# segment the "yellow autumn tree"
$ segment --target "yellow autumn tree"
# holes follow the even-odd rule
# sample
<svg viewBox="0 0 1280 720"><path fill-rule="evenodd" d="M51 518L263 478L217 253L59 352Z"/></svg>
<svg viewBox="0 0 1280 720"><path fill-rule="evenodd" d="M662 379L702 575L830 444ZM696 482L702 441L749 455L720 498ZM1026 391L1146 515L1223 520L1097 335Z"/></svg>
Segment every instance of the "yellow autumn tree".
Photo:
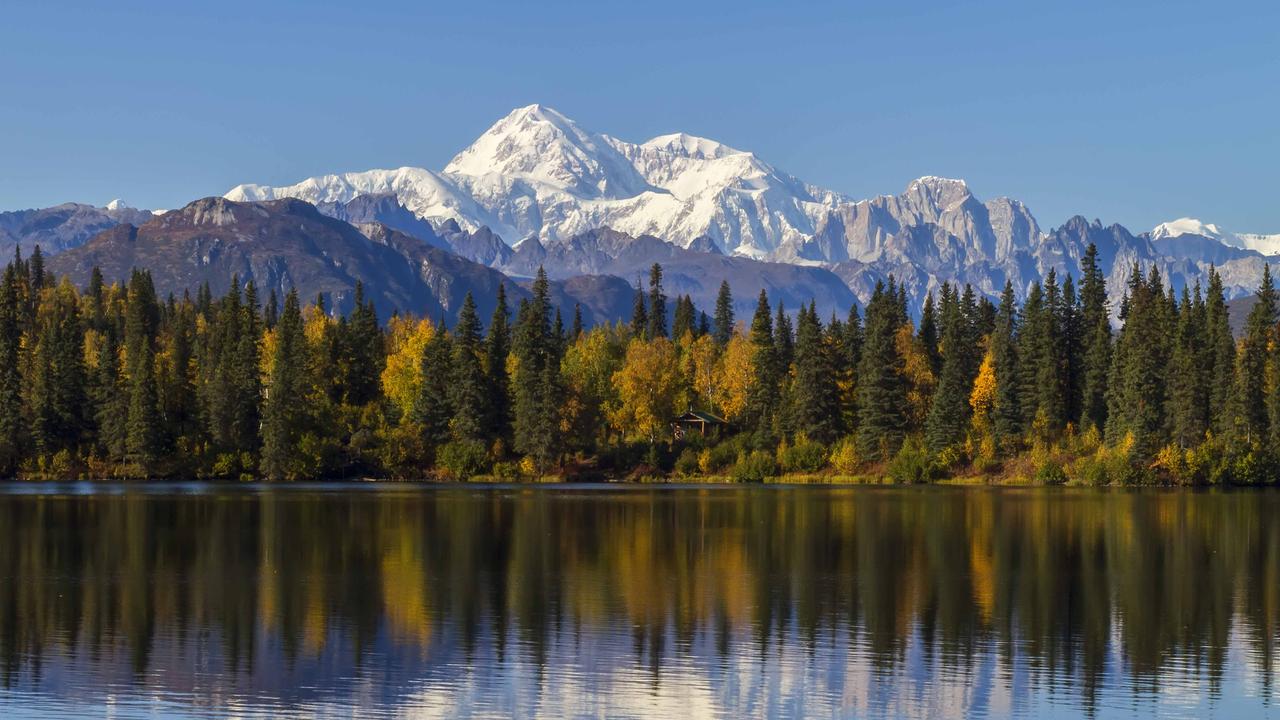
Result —
<svg viewBox="0 0 1280 720"><path fill-rule="evenodd" d="M895 344L900 355L904 360L903 373L907 383L907 413L908 427L914 429L922 428L929 412L936 383L927 354L916 336L912 325L908 323L900 327L895 336Z"/></svg>
<svg viewBox="0 0 1280 720"><path fill-rule="evenodd" d="M676 403L680 380L677 354L674 345L665 337L657 337L650 341L636 339L629 342L622 368L613 375L613 384L618 394L618 407L609 413L611 423L627 437L655 442L666 429L676 411Z"/></svg>
<svg viewBox="0 0 1280 720"><path fill-rule="evenodd" d="M731 421L737 419L746 407L749 390L755 376L755 349L742 333L735 331L716 365L715 382L715 390L718 406L724 418Z"/></svg>
<svg viewBox="0 0 1280 720"><path fill-rule="evenodd" d="M996 391L996 380L994 368L994 354L989 348L984 356L969 399L970 404L973 410L973 425L979 432L986 433L990 425L990 414L993 407Z"/></svg>
<svg viewBox="0 0 1280 720"><path fill-rule="evenodd" d="M598 326L580 336L568 347L560 366L566 392L562 410L563 429L576 441L587 443L597 437L604 419L617 405L617 393L614 386L614 376L623 362L622 343L615 328L608 326Z"/></svg>
<svg viewBox="0 0 1280 720"><path fill-rule="evenodd" d="M388 353L386 365L381 376L381 382L385 396L404 414L409 414L421 386L421 361L424 349L434 334L434 327L428 319L416 319L400 316L393 316L388 323Z"/></svg>
<svg viewBox="0 0 1280 720"><path fill-rule="evenodd" d="M687 346L685 368L687 383L696 398L709 410L719 410L722 404L718 391L717 374L717 367L719 360L719 349L713 337L708 333L695 340L690 339Z"/></svg>

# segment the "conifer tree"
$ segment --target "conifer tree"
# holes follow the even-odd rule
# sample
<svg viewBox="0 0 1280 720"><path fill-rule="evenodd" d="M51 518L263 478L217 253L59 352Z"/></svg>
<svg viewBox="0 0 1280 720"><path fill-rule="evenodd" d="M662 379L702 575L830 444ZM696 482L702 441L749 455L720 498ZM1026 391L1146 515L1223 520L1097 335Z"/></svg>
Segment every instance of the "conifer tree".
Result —
<svg viewBox="0 0 1280 720"><path fill-rule="evenodd" d="M648 332L650 323L648 309L648 302L646 297L642 291L638 280L635 291L635 298L630 326L631 338L645 338Z"/></svg>
<svg viewBox="0 0 1280 720"><path fill-rule="evenodd" d="M17 471L22 453L22 421L21 378L19 372L19 363L21 339L20 315L17 274L12 264L6 267L0 289L0 478L10 477Z"/></svg>
<svg viewBox="0 0 1280 720"><path fill-rule="evenodd" d="M717 343L722 347L728 343L733 333L734 325L734 314L730 287L727 280L721 283L718 293L715 310L714 329L714 336Z"/></svg>
<svg viewBox="0 0 1280 720"><path fill-rule="evenodd" d="M293 479L297 474L295 452L298 440L304 429L306 398L306 340L297 292L292 290L287 294L284 306L275 329L275 341L262 415L262 444L260 468L262 475L269 480Z"/></svg>
<svg viewBox="0 0 1280 720"><path fill-rule="evenodd" d="M970 356L973 346L968 323L960 303L954 292L944 285L942 296L942 347L944 351L939 379L925 427L926 442L932 451L939 452L962 441L969 423L969 398L971 383L969 376Z"/></svg>
<svg viewBox="0 0 1280 720"><path fill-rule="evenodd" d="M576 341L580 338L584 331L581 307L581 303L575 302L571 329L569 339L572 341Z"/></svg>
<svg viewBox="0 0 1280 720"><path fill-rule="evenodd" d="M145 476L153 466L159 452L161 435L159 405L154 363L154 337L158 323L158 307L150 275L135 270L131 277L126 304L125 345L128 362L127 371L129 399L126 426L126 442L127 460Z"/></svg>
<svg viewBox="0 0 1280 720"><path fill-rule="evenodd" d="M659 337L668 337L666 298L662 284L662 278L663 272L660 264L654 263L650 269L647 320L648 324L646 336L649 340Z"/></svg>
<svg viewBox="0 0 1280 720"><path fill-rule="evenodd" d="M744 414L749 428L754 431L757 445L764 448L772 445L774 438L774 425L779 389L778 385L779 373L773 329L771 310L766 292L762 289L759 296L749 335L753 353L754 376L749 387L747 402Z"/></svg>
<svg viewBox="0 0 1280 720"><path fill-rule="evenodd" d="M491 318L485 342L487 408L488 416L488 439L499 442L504 448L510 448L512 415L509 384L506 365L510 347L509 312L505 291L505 285L500 283L498 288L495 308Z"/></svg>
<svg viewBox="0 0 1280 720"><path fill-rule="evenodd" d="M1131 434L1134 441L1132 450L1137 458L1150 458L1165 442L1167 422L1166 414L1167 368L1169 360L1168 333L1165 298L1159 274L1153 266L1148 280L1144 281L1140 271L1136 271L1127 304L1125 323L1117 339L1109 385L1107 436L1111 442L1118 443Z"/></svg>
<svg viewBox="0 0 1280 720"><path fill-rule="evenodd" d="M517 372L514 384L514 443L517 450L533 458L543 468L558 457L562 442L559 433L559 411L562 393L559 383L559 363L558 344L551 339L549 286L545 272L540 268L532 288L533 297L523 308L517 323L513 350L517 357Z"/></svg>
<svg viewBox="0 0 1280 720"><path fill-rule="evenodd" d="M1177 329L1169 371L1169 397L1174 441L1183 447L1195 444L1202 440L1208 427L1208 404L1207 387L1202 372L1204 333L1201 316L1197 311L1200 288L1196 287L1197 302L1193 303L1189 291L1184 287L1178 312Z"/></svg>
<svg viewBox="0 0 1280 720"><path fill-rule="evenodd" d="M1256 301L1247 318L1244 336L1240 344L1235 404L1238 429L1246 441L1260 441L1269 437L1270 425L1267 403L1267 368L1270 351L1269 346L1274 338L1277 315L1277 297L1268 264L1265 264L1262 280L1256 294Z"/></svg>
<svg viewBox="0 0 1280 720"><path fill-rule="evenodd" d="M858 415L857 444L863 457L876 460L887 460L897 452L903 441L906 424L905 410L907 403L903 359L896 345L895 336L902 323L902 312L894 282L891 277L888 287L878 280L866 310L866 321L858 370Z"/></svg>
<svg viewBox="0 0 1280 720"><path fill-rule="evenodd" d="M926 296L922 309L920 324L917 335L927 357L930 369L934 376L938 376L941 369L942 359L939 347L939 337L936 308L933 294L931 290ZM944 283L942 287L942 298L945 303L951 291L949 284Z"/></svg>
<svg viewBox="0 0 1280 720"><path fill-rule="evenodd" d="M1021 404L1022 390L1018 365L1016 340L1018 333L1018 314L1012 283L1006 279L992 335L993 362L996 379L996 389L993 411L993 429L998 446L1006 453L1016 448L1023 426Z"/></svg>
<svg viewBox="0 0 1280 720"><path fill-rule="evenodd" d="M777 366L777 372L783 375L787 373L794 359L794 337L792 325L790 318L786 313L783 304L779 301L774 327L774 337L775 359Z"/></svg>
<svg viewBox="0 0 1280 720"><path fill-rule="evenodd" d="M695 319L695 309L689 295L677 297L672 324L672 338L677 341L687 333L696 334Z"/></svg>
<svg viewBox="0 0 1280 720"><path fill-rule="evenodd" d="M795 375L792 398L793 404L792 416L796 431L804 432L810 439L829 444L839 437L842 429L842 416L831 347L824 341L823 329L817 315L815 306L812 302L807 309L803 308L797 318L795 353Z"/></svg>
<svg viewBox="0 0 1280 720"><path fill-rule="evenodd" d="M1231 331L1222 280L1215 268L1210 267L1206 295L1205 320L1204 371L1207 378L1209 421L1211 429L1220 434L1233 430L1230 408L1236 380L1236 346Z"/></svg>
<svg viewBox="0 0 1280 720"><path fill-rule="evenodd" d="M413 418L421 426L424 440L432 450L450 439L450 423L453 413L451 384L454 376L452 361L453 357L453 344L442 322L425 346L421 362L422 385L413 407Z"/></svg>
<svg viewBox="0 0 1280 720"><path fill-rule="evenodd" d="M477 441L485 438L485 423L488 412L485 404L487 399L484 369L481 361L482 343L480 322L472 294L468 291L460 312L454 336L452 366L453 377L450 386L453 415L452 431L454 437L461 440Z"/></svg>

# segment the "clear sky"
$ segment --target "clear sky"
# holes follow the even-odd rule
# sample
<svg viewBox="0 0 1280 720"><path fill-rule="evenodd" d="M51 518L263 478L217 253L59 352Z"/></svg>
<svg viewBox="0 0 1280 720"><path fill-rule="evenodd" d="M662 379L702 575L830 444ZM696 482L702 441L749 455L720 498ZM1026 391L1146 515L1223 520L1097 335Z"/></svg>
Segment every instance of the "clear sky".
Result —
<svg viewBox="0 0 1280 720"><path fill-rule="evenodd" d="M587 128L635 141L680 129L745 149L805 180L860 197L900 191L912 177L929 174L965 178L979 197L1012 196L1026 201L1045 227L1077 213L1141 229L1186 214L1241 232L1280 232L1280 3L1268 2L918 2L543 2L189 2L121 0L116 2L6 2L0 24L0 209L44 206L70 200L102 204L118 196L138 207L167 208L247 182L283 184L321 173L413 165L437 169L510 108L537 102L556 108Z"/></svg>

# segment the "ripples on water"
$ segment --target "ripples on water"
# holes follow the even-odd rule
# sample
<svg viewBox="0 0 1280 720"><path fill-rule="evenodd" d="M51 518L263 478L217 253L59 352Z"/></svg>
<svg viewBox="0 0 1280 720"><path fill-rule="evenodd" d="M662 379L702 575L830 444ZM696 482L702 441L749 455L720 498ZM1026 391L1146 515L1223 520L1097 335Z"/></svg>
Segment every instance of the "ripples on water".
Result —
<svg viewBox="0 0 1280 720"><path fill-rule="evenodd" d="M0 495L0 716L309 716L1005 717L1273 717L1280 594L1280 494L987 489L769 488L431 488L342 485L280 488L173 486L15 486Z"/></svg>

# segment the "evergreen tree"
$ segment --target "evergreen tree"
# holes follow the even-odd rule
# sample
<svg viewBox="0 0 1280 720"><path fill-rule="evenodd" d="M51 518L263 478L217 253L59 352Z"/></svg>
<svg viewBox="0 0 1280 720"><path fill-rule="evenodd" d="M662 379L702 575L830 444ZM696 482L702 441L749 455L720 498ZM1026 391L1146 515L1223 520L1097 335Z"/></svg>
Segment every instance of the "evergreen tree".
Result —
<svg viewBox="0 0 1280 720"><path fill-rule="evenodd" d="M963 441L968 426L970 413L969 392L972 383L969 377L970 356L973 346L968 323L961 305L954 292L944 285L942 296L942 346L944 352L937 386L925 427L925 438L930 449L936 453Z"/></svg>
<svg viewBox="0 0 1280 720"><path fill-rule="evenodd" d="M892 277L888 287L878 280L866 310L866 322L858 371L858 415L857 444L863 457L876 460L887 460L897 452L903 441L906 424L907 389L904 379L904 361L894 340L902 321L901 307Z"/></svg>
<svg viewBox="0 0 1280 720"><path fill-rule="evenodd" d="M1116 343L1109 383L1109 398L1107 436L1111 442L1118 443L1131 433L1134 441L1132 450L1137 458L1150 458L1165 442L1167 423L1166 410L1167 368L1169 357L1167 317L1162 283L1158 273L1153 266L1149 279L1145 281L1137 267L1126 305L1126 319Z"/></svg>
<svg viewBox="0 0 1280 720"><path fill-rule="evenodd" d="M926 296L922 309L921 320L917 335L928 360L930 370L935 377L939 375L942 363L942 359L939 347L939 336L934 297L931 290ZM949 284L944 283L942 289L942 296L945 303L951 291Z"/></svg>
<svg viewBox="0 0 1280 720"><path fill-rule="evenodd" d="M1093 427L1101 430L1106 427L1107 404L1107 383L1111 365L1111 334L1110 313L1104 277L1097 263L1097 248L1091 242L1081 262L1082 269L1080 322L1081 330L1080 344L1079 403L1079 421L1081 428Z"/></svg>
<svg viewBox="0 0 1280 720"><path fill-rule="evenodd" d="M38 305L29 377L24 378L28 396L29 428L36 454L50 456L62 450L72 451L78 446L85 428L86 375L83 360L83 328L80 320L78 299L73 288L65 282L40 294L43 300Z"/></svg>
<svg viewBox="0 0 1280 720"><path fill-rule="evenodd" d="M691 298L686 295L677 298L672 325L672 339L679 340L687 333L696 334L695 319L695 309Z"/></svg>
<svg viewBox="0 0 1280 720"><path fill-rule="evenodd" d="M786 313L783 304L779 301L774 328L774 338L775 358L778 372L784 375L788 372L794 358L794 339L793 330L790 318Z"/></svg>
<svg viewBox="0 0 1280 720"><path fill-rule="evenodd" d="M162 433L154 364L154 337L158 323L158 305L150 275L134 270L130 281L127 300L125 335L129 400L126 425L126 442L127 460L144 476L149 473L159 453Z"/></svg>
<svg viewBox="0 0 1280 720"><path fill-rule="evenodd" d="M377 398L380 388L380 378L385 365L385 351L382 334L373 302L364 300L363 283L357 280L354 291L354 304L346 323L340 325L335 348L339 355L338 364L342 377L339 391L340 399L350 405L361 406Z"/></svg>
<svg viewBox="0 0 1280 720"><path fill-rule="evenodd" d="M486 374L486 386L487 396L485 405L488 413L487 438L498 443L505 448L509 448L511 443L511 405L509 384L506 366L510 347L509 314L504 284L499 284L495 308L491 318L485 342Z"/></svg>
<svg viewBox="0 0 1280 720"><path fill-rule="evenodd" d="M734 315L731 290L727 281L722 281L718 292L715 310L714 329L714 336L717 343L722 347L728 343L732 335L734 327Z"/></svg>
<svg viewBox="0 0 1280 720"><path fill-rule="evenodd" d="M453 417L452 394L451 386L454 375L453 366L453 344L442 323L425 346L421 362L422 383L413 407L413 418L421 426L424 440L433 450L450 439L450 421Z"/></svg>
<svg viewBox="0 0 1280 720"><path fill-rule="evenodd" d="M454 414L452 428L454 437L463 440L479 441L485 437L485 421L488 416L485 372L481 361L482 349L481 326L472 294L468 291L460 312L453 345L451 393L451 406Z"/></svg>
<svg viewBox="0 0 1280 720"><path fill-rule="evenodd" d="M1208 426L1208 389L1202 370L1204 335L1203 318L1197 310L1199 304L1199 289L1197 285L1195 304L1185 286L1178 312L1177 329L1169 372L1170 381L1169 410L1173 425L1173 438L1182 448L1202 441Z"/></svg>
<svg viewBox="0 0 1280 720"><path fill-rule="evenodd" d="M576 341L580 338L584 331L581 307L581 303L575 302L571 329L569 337L571 341Z"/></svg>
<svg viewBox="0 0 1280 720"><path fill-rule="evenodd" d="M646 335L648 339L667 336L667 319L666 296L663 291L662 280L662 269L659 263L654 263L650 270L647 320L648 324Z"/></svg>
<svg viewBox="0 0 1280 720"><path fill-rule="evenodd" d="M842 418L832 348L824 339L823 329L817 315L815 306L812 302L807 310L803 308L797 318L795 353L795 375L792 398L793 404L792 417L797 431L804 432L810 439L829 444L839 437L842 430Z"/></svg>
<svg viewBox="0 0 1280 720"><path fill-rule="evenodd" d="M1235 383L1236 359L1236 344L1231 332L1221 276L1211 266L1206 294L1205 323L1206 342L1203 348L1204 355L1203 362L1208 383L1208 405L1210 426L1215 432L1226 433L1233 429L1230 409Z"/></svg>
<svg viewBox="0 0 1280 720"><path fill-rule="evenodd" d="M532 288L533 297L524 307L518 319L513 350L517 357L517 372L514 385L514 443L518 451L532 457L543 468L557 458L563 442L559 434L559 412L562 396L559 380L559 357L556 344L551 338L549 286L545 272L540 268Z"/></svg>
<svg viewBox="0 0 1280 720"><path fill-rule="evenodd" d="M770 307L766 292L762 288L751 326L749 338L752 347L754 375L749 387L744 415L747 425L755 434L756 444L761 447L770 447L774 441L774 424L779 394L779 373Z"/></svg>
<svg viewBox="0 0 1280 720"><path fill-rule="evenodd" d="M1274 337L1277 314L1277 296L1269 269L1269 264L1265 264L1261 284L1256 293L1256 301L1247 318L1244 336L1240 344L1235 405L1238 430L1247 441L1263 440L1269 436L1270 424L1267 403L1267 368L1270 351L1269 346Z"/></svg>
<svg viewBox="0 0 1280 720"><path fill-rule="evenodd" d="M650 326L647 304L647 300L641 289L638 280L635 291L635 298L630 326L631 338L645 338Z"/></svg>
<svg viewBox="0 0 1280 720"><path fill-rule="evenodd" d="M9 477L16 473L22 455L23 443L22 433L23 427L22 419L21 378L19 372L19 362L21 343L20 315L17 272L12 264L6 267L0 289L0 478Z"/></svg>
<svg viewBox="0 0 1280 720"><path fill-rule="evenodd" d="M1006 280L992 334L993 361L996 384L993 412L993 429L998 446L1006 453L1016 448L1023 428L1021 404L1022 390L1018 365L1016 340L1018 333L1018 312L1011 282Z"/></svg>
<svg viewBox="0 0 1280 720"><path fill-rule="evenodd" d="M305 428L306 384L306 340L297 292L292 290L286 296L284 307L275 329L275 341L262 415L262 443L260 471L267 480L294 479L297 475L297 461L294 455L298 440Z"/></svg>

